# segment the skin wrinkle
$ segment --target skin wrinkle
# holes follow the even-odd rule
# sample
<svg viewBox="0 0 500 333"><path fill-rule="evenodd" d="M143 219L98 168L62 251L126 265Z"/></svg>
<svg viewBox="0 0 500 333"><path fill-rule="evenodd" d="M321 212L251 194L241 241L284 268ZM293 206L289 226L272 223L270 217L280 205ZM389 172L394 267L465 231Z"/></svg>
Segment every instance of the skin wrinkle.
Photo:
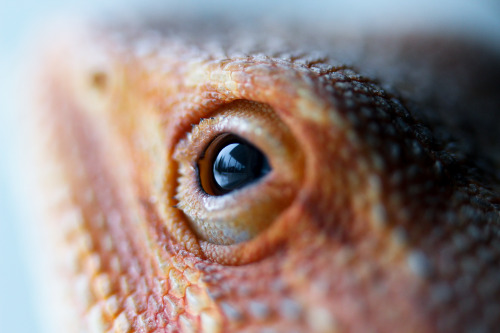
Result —
<svg viewBox="0 0 500 333"><path fill-rule="evenodd" d="M425 102L435 108L443 104L437 97L428 95L408 102L405 91L396 94L397 82L390 89L338 61L324 53L289 51L297 41L260 46L241 41L246 53L229 40L203 42L203 36L188 39L158 29L154 42L147 39L155 29L154 23L143 32L94 27L81 36L60 43L46 61L61 69L43 73L49 84L43 93L50 97L41 111L44 128L53 137L46 149L48 159L62 165L63 173L53 174L51 190L67 184L70 196L53 208L45 225L61 232L55 246L62 250L76 248L76 264L60 263L61 283L72 288L80 276L80 288L59 302L75 309L74 330L159 332L182 331L259 331L266 328L278 331L355 332L378 331L430 332L491 331L500 324L500 285L497 268L500 261L498 174L493 163L449 136L440 134L446 123L426 119ZM278 155L289 156L272 171L283 170L290 197L249 241L234 244L232 240L214 243L200 236L189 220L200 196L194 159L205 146L191 137L201 136L209 142L219 118L239 116L252 128L251 115L257 117L263 108L275 115L273 131L263 127L264 135L246 134L274 162ZM282 183L265 180L240 192L239 206L229 216L242 216L236 227L250 230L251 213L239 208L256 203L262 195L285 190ZM96 74L87 55L98 53L108 60L109 68ZM372 62L381 66L379 72L405 66L352 57L369 70ZM211 215L197 212L197 217L203 224ZM77 223L62 218L72 214Z"/></svg>

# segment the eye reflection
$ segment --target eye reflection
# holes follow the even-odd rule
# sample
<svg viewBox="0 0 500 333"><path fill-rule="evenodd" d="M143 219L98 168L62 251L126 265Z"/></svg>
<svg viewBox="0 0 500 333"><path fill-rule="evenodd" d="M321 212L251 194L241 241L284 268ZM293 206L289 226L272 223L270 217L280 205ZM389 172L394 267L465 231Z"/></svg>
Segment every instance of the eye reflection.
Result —
<svg viewBox="0 0 500 333"><path fill-rule="evenodd" d="M258 180L270 172L271 168L267 158L261 151L251 144L238 136L231 134L223 134L214 140L209 146L205 152L205 156L199 163L201 184L206 193L213 195L222 195L244 187Z"/></svg>
<svg viewBox="0 0 500 333"><path fill-rule="evenodd" d="M244 143L231 143L221 149L216 158L213 168L213 173L216 183L222 190L227 191L238 189L261 178L271 170L266 157L261 152L251 145Z"/></svg>

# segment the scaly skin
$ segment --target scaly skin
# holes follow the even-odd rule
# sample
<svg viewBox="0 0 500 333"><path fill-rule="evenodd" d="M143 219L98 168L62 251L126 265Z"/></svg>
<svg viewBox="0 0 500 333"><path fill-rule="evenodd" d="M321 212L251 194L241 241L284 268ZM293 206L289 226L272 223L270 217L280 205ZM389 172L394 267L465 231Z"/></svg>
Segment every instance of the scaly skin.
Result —
<svg viewBox="0 0 500 333"><path fill-rule="evenodd" d="M437 124L420 120L419 109L327 55L294 52L294 45L256 44L189 40L151 27L140 33L116 28L95 28L59 43L48 57L44 82L43 131L48 134L43 162L54 167L44 177L56 198L46 219L47 243L62 261L53 264L62 295L53 298L68 314L58 322L60 331L169 332L174 331L235 332L273 331L289 332L493 332L500 324L500 202L498 178L485 161L473 160L467 148L457 148ZM273 170L268 178L226 196L211 198L200 189L197 173L197 159L216 133L236 132L255 144L269 157ZM227 235L238 232L247 236L241 243Z"/></svg>

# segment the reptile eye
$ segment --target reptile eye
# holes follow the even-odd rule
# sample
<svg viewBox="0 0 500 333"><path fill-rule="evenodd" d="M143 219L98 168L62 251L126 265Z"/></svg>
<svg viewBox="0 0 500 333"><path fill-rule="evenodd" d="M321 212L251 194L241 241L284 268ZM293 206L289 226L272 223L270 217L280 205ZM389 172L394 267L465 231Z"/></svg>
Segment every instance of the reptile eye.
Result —
<svg viewBox="0 0 500 333"><path fill-rule="evenodd" d="M205 152L204 156L198 163L201 185L205 192L212 195L222 195L247 186L257 181L269 173L271 170L267 157L257 148L245 140L233 134L226 133L219 136L210 144Z"/></svg>
<svg viewBox="0 0 500 333"><path fill-rule="evenodd" d="M297 192L297 187L302 177L303 156L290 130L270 106L260 103L242 100L238 100L224 106L210 114L210 118L206 118L195 124L186 137L177 144L174 156L178 163L179 175L176 199L178 208L182 210L191 229L203 246L228 245L247 242L266 232L292 202Z"/></svg>

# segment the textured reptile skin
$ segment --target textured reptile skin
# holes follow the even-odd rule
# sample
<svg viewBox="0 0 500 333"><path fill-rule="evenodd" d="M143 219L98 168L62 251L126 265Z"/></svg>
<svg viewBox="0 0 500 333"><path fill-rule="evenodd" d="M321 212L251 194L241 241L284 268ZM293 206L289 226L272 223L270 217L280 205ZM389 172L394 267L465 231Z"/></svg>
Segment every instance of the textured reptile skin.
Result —
<svg viewBox="0 0 500 333"><path fill-rule="evenodd" d="M324 37L311 42L299 35L291 42L238 30L218 41L208 28L180 33L155 24L133 28L111 27L73 31L67 40L55 42L44 63L41 131L46 134L43 163L50 166L43 178L51 195L45 226L54 260L54 270L61 296L54 295L66 315L59 322L61 331L138 332L492 332L500 326L500 183L494 160L480 157L497 149L496 134L476 135L477 141L468 140L475 132L460 131L458 119L472 120L480 105L487 119L495 119L499 104L490 81L499 71L499 58L467 63L468 73L458 72L468 58L466 45L413 36L391 40ZM237 132L266 152L274 169L269 178L226 196L211 198L199 188L196 159L216 133ZM226 235L239 230L249 239L239 243ZM443 69L452 52L459 59ZM481 76L487 83L471 82Z"/></svg>

